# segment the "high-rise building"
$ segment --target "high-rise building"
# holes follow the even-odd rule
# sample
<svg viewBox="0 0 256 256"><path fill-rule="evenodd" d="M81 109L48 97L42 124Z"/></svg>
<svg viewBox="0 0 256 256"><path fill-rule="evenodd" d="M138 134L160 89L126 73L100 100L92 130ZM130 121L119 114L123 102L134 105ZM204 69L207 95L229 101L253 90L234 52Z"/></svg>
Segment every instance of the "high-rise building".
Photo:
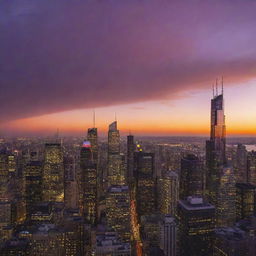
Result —
<svg viewBox="0 0 256 256"><path fill-rule="evenodd" d="M42 201L42 162L38 161L31 161L27 164L24 175L25 183L25 190L26 210L27 216L28 218L31 214L35 205L36 204Z"/></svg>
<svg viewBox="0 0 256 256"><path fill-rule="evenodd" d="M178 240L179 242L179 246L180 256L201 256L212 255L212 238L215 225L215 210L214 206L208 203L204 202L202 198L187 197L187 200L180 200L178 204L179 231L179 236Z"/></svg>
<svg viewBox="0 0 256 256"><path fill-rule="evenodd" d="M206 143L206 194L210 203L214 205L216 209L217 226L234 225L232 223L235 219L235 178L233 168L227 165L226 152L226 131L224 110L224 106L223 89L222 92L223 93L215 95L211 102L211 130L210 139Z"/></svg>
<svg viewBox="0 0 256 256"><path fill-rule="evenodd" d="M136 195L137 209L139 218L144 215L150 215L154 213L156 209L156 180L154 170L154 153L147 153L140 151L135 153L135 167L136 189Z"/></svg>
<svg viewBox="0 0 256 256"><path fill-rule="evenodd" d="M120 153L120 137L119 130L117 128L117 121L115 121L109 125L108 138L108 153L111 154L116 154Z"/></svg>
<svg viewBox="0 0 256 256"><path fill-rule="evenodd" d="M97 165L98 159L98 137L97 128L89 128L88 131L87 136L87 140L90 141L92 153L93 153L93 160Z"/></svg>
<svg viewBox="0 0 256 256"><path fill-rule="evenodd" d="M236 183L236 217L237 221L247 218L251 216L255 216L256 214L256 186L253 185L249 183Z"/></svg>
<svg viewBox="0 0 256 256"><path fill-rule="evenodd" d="M181 199L185 199L189 196L202 196L203 190L203 171L202 164L198 157L197 156L192 154L189 154L184 157L181 160L180 182L179 191L179 198Z"/></svg>
<svg viewBox="0 0 256 256"><path fill-rule="evenodd" d="M219 181L218 187L217 200L218 200L215 207L216 209L216 223L217 227L230 226L231 226L235 223L236 215L235 205L236 199L235 178L234 172L232 167L223 167L222 170Z"/></svg>
<svg viewBox="0 0 256 256"><path fill-rule="evenodd" d="M161 235L160 246L163 251L165 256L176 256L176 252L177 250L176 246L177 226L175 219L170 215L165 215L161 224Z"/></svg>
<svg viewBox="0 0 256 256"><path fill-rule="evenodd" d="M115 121L109 125L108 138L108 173L107 177L108 181L108 187L118 185L124 185L125 183L125 160L124 155L120 155L120 136L119 131L117 128L117 122Z"/></svg>
<svg viewBox="0 0 256 256"><path fill-rule="evenodd" d="M245 146L241 144L238 144L237 147L235 163L234 170L235 170L236 180L237 183L247 183L248 181L248 174L247 169L248 171L247 164L247 151Z"/></svg>
<svg viewBox="0 0 256 256"><path fill-rule="evenodd" d="M4 200L7 199L8 181L8 161L7 154L5 150L2 150L0 153L0 200Z"/></svg>
<svg viewBox="0 0 256 256"><path fill-rule="evenodd" d="M248 165L248 182L254 185L256 185L256 151L252 151L248 153L247 163Z"/></svg>
<svg viewBox="0 0 256 256"><path fill-rule="evenodd" d="M211 101L211 125L210 140L206 141L206 163L207 167L206 182L206 188L209 199L215 206L217 201L217 197L218 185L220 176L221 168L226 162L226 158L225 154L226 148L226 129L225 124L224 105L224 101L223 94L214 96L214 97Z"/></svg>
<svg viewBox="0 0 256 256"><path fill-rule="evenodd" d="M134 175L133 176L134 168L134 150L135 152L134 136L132 135L128 135L127 138L127 177L130 182L132 180Z"/></svg>
<svg viewBox="0 0 256 256"><path fill-rule="evenodd" d="M64 184L64 200L66 209L77 209L78 207L78 202L79 200L78 195L79 197L78 190L78 183L77 181L75 160L74 157L65 157L64 162L65 176L64 174L65 179Z"/></svg>
<svg viewBox="0 0 256 256"><path fill-rule="evenodd" d="M106 209L107 223L109 227L114 229L121 237L124 241L130 241L131 235L131 227L130 204L130 198L128 186L111 186L108 191L107 193L106 200Z"/></svg>
<svg viewBox="0 0 256 256"><path fill-rule="evenodd" d="M177 206L177 204L179 196L179 188L178 175L176 172L172 171L166 171L159 180L158 184L159 196L159 211L163 214L165 215L170 214L175 217Z"/></svg>
<svg viewBox="0 0 256 256"><path fill-rule="evenodd" d="M161 237L161 232L162 224L164 216L160 214L152 214L150 215L143 215L141 218L140 228L143 247L143 252L147 255L152 255L150 251L154 248L156 248L160 249Z"/></svg>
<svg viewBox="0 0 256 256"><path fill-rule="evenodd" d="M92 150L90 141L84 141L82 147L81 146L80 159L80 194L80 207L87 221L92 224L95 224L97 216L97 165L94 161L93 156L93 152Z"/></svg>
<svg viewBox="0 0 256 256"><path fill-rule="evenodd" d="M44 162L43 171L43 200L46 201L59 202L63 202L64 200L64 172L63 155L62 148L60 143L46 143L45 146Z"/></svg>

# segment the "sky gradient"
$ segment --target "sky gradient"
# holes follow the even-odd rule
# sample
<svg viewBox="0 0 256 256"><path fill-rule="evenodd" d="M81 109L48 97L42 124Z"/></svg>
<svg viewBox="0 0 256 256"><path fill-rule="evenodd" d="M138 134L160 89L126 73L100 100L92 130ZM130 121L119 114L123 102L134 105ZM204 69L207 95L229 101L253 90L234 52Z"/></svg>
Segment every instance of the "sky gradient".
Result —
<svg viewBox="0 0 256 256"><path fill-rule="evenodd" d="M0 0L0 132L4 134L45 134L52 133L58 128L65 134L76 134L84 132L87 127L92 125L92 109L96 109L97 125L103 133L117 112L119 127L125 134L129 131L142 135L207 135L209 131L209 122L210 100L212 96L211 87L217 77L224 76L225 86L225 102L228 134L241 135L256 135L256 108L255 104L256 86L256 2L250 0L184 1L140 0L120 1L73 1L59 0L29 1L24 0L8 1Z"/></svg>

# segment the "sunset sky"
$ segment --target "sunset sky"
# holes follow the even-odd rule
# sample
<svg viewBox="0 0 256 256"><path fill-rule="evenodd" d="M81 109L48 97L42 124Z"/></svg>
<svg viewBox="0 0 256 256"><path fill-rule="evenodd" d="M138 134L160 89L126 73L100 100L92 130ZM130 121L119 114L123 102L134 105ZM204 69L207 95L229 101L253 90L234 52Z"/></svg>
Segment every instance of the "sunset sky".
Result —
<svg viewBox="0 0 256 256"><path fill-rule="evenodd" d="M0 0L0 135L22 135L53 134L58 127L62 135L83 134L92 123L93 108L96 113L96 124L101 134L105 134L109 123L113 122L116 112L119 128L124 135L130 131L136 135L209 135L210 101L212 97L211 87L217 77L224 76L224 90L226 122L228 135L256 136L256 2L249 0L203 0L180 1L152 0L144 1L134 0L76 1L58 0L52 1L48 0L40 1L19 0L9 1Z"/></svg>

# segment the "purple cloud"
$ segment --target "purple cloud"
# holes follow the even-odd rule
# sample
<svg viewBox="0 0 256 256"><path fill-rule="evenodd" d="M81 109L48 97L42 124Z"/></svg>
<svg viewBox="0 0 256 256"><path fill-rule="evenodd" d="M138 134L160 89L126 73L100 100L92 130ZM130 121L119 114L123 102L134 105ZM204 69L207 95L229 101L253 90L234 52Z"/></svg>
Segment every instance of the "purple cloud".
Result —
<svg viewBox="0 0 256 256"><path fill-rule="evenodd" d="M251 0L183 1L173 1L155 0L141 1L137 0L121 1L108 0L80 1L54 0L34 1L23 0L9 1L0 1L0 119L6 120L68 110L158 99L173 98L182 95L182 91L209 87L216 76L224 75L229 82L249 79L256 76L256 2Z"/></svg>

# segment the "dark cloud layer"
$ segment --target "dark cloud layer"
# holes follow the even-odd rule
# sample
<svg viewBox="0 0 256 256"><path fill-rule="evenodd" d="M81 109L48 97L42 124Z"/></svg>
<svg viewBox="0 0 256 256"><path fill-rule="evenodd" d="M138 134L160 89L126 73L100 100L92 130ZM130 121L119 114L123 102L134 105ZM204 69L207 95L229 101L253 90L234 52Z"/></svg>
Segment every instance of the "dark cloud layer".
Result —
<svg viewBox="0 0 256 256"><path fill-rule="evenodd" d="M248 0L202 0L178 1L156 0L73 0L29 0L0 1L0 119L4 120L74 109L101 106L181 96L186 89L197 89L209 86L214 78L222 74L230 81L245 80L256 76L256 1Z"/></svg>

